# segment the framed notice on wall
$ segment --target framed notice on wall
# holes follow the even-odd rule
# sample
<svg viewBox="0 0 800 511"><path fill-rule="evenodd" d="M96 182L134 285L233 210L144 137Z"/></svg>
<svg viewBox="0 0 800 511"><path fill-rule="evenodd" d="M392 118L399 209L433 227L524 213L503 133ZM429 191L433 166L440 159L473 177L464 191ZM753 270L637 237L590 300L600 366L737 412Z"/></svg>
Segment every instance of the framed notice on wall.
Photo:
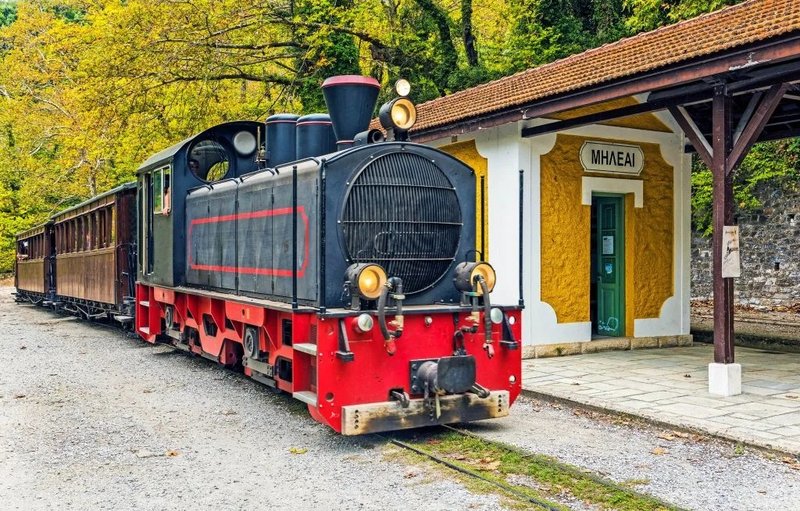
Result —
<svg viewBox="0 0 800 511"><path fill-rule="evenodd" d="M722 240L722 278L733 278L740 277L741 273L740 255L739 248L739 231L738 226L724 226Z"/></svg>

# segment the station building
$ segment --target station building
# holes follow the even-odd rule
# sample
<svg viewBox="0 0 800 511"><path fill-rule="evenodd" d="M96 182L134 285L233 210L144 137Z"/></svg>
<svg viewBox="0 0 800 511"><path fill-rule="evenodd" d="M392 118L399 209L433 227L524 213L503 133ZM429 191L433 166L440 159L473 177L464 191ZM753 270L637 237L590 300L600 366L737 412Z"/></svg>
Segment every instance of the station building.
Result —
<svg viewBox="0 0 800 511"><path fill-rule="evenodd" d="M493 298L497 303L517 303L520 297L520 276L524 303L524 357L572 354L606 349L690 344L689 325L690 185L691 156L685 153L683 136L664 115L647 113L626 119L523 138L523 129L548 122L522 120L432 141L435 145L469 163L477 172L478 197L485 197L477 209L479 231L475 239L484 240L482 250L499 275ZM639 101L633 96L615 104L635 104ZM573 111L559 117L566 118L582 113ZM520 214L522 219L522 242L520 247ZM522 272L518 269L521 248Z"/></svg>
<svg viewBox="0 0 800 511"><path fill-rule="evenodd" d="M731 172L755 141L782 138L800 133L800 97L789 95L800 77L800 4L791 0L751 0L732 7L620 41L419 105L412 140L434 145L470 163L477 172L477 247L496 269L498 278L493 298L498 304L524 302L524 356L529 358L616 349L690 345L690 215L692 153L696 151L728 187ZM715 192L714 202L727 213L731 203L730 193ZM724 297L732 296L732 279L716 277ZM724 321L731 317L730 300L719 302ZM733 351L715 357L729 371ZM720 350L732 345L731 335L723 335Z"/></svg>

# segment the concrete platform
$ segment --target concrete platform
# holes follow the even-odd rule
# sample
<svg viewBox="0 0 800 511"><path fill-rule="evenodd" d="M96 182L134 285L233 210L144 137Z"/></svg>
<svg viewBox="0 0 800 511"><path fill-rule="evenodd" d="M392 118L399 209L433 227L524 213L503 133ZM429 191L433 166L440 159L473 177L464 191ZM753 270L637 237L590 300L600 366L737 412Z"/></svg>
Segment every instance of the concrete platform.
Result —
<svg viewBox="0 0 800 511"><path fill-rule="evenodd" d="M713 361L713 349L711 345L700 344L689 347L626 351L616 351L561 357L523 360L523 389L536 397L553 398L636 416L681 428L690 429L764 448L800 455L800 354L772 352L746 348L736 348L736 362L742 365L742 394L728 397L713 396L708 393L708 364Z"/></svg>

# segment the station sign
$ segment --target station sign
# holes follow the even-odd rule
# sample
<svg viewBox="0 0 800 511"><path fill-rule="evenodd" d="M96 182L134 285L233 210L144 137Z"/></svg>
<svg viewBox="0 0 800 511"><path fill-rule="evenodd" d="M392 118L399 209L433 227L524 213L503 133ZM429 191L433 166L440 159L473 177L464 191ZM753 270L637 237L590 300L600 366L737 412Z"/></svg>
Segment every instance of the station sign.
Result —
<svg viewBox="0 0 800 511"><path fill-rule="evenodd" d="M641 147L634 145L588 141L582 145L580 152L580 160L585 171L592 172L628 175L639 175L643 169L644 163L644 155Z"/></svg>

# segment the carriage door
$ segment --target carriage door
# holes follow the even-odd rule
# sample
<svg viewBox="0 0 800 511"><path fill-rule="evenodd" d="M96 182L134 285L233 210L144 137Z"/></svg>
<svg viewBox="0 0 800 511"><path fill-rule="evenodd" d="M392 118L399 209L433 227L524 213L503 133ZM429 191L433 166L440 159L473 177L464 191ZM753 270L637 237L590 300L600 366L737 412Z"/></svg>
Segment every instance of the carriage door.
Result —
<svg viewBox="0 0 800 511"><path fill-rule="evenodd" d="M625 336L624 262L624 205L622 196L613 196L595 195L592 200L591 223L591 319L593 327L593 334L600 336Z"/></svg>
<svg viewBox="0 0 800 511"><path fill-rule="evenodd" d="M152 273L153 269L153 181L151 173L144 173L140 184L139 193L140 200L139 209L140 228L139 237L141 241L141 247L139 247L140 266L144 275Z"/></svg>

